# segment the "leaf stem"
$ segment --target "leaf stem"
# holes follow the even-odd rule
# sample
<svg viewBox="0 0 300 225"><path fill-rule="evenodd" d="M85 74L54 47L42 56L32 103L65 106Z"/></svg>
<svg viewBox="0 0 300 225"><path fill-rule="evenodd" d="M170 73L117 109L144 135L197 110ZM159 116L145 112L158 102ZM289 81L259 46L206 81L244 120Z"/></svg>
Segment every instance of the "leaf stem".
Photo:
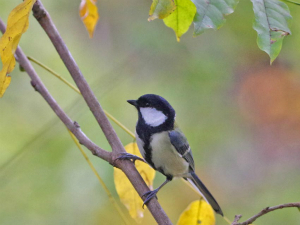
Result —
<svg viewBox="0 0 300 225"><path fill-rule="evenodd" d="M71 88L76 92L81 95L81 93L78 88L77 88L64 78L54 71L44 64L37 60L32 57L28 56L27 57L28 59L46 70ZM104 111L105 113L108 118L109 118L115 123L128 134L132 137L135 138L135 137L134 133L133 133L119 121L108 112L105 109Z"/></svg>
<svg viewBox="0 0 300 225"><path fill-rule="evenodd" d="M81 94L78 88L77 88L69 82L64 78L54 71L44 64L37 60L32 57L28 56L27 57L28 59L38 65L46 70L56 77L62 81L75 91L79 94Z"/></svg>
<svg viewBox="0 0 300 225"><path fill-rule="evenodd" d="M133 133L127 128L119 121L109 113L105 110L104 111L105 113L108 118L109 118L120 127L128 134L135 139L135 137L134 133Z"/></svg>
<svg viewBox="0 0 300 225"><path fill-rule="evenodd" d="M223 216L223 219L230 225L233 223L225 216Z"/></svg>

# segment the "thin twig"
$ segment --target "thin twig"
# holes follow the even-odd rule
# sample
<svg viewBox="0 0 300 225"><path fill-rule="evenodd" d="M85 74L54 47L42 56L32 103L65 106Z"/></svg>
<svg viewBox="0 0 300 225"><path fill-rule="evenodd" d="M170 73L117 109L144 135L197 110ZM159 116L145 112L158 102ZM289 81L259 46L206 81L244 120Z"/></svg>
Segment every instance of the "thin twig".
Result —
<svg viewBox="0 0 300 225"><path fill-rule="evenodd" d="M40 0L37 0L33 7L33 14L40 24L52 42L58 53L73 79L80 91L83 97L94 116L101 128L109 143L112 148L112 152L120 153L125 152L124 148L121 142L116 133L113 129L106 116L101 106L80 70L63 40L58 31L51 18L49 14L44 7Z"/></svg>
<svg viewBox="0 0 300 225"><path fill-rule="evenodd" d="M109 113L105 110L104 111L106 116L110 119L115 123L129 135L135 140L135 135L126 127L119 121Z"/></svg>
<svg viewBox="0 0 300 225"><path fill-rule="evenodd" d="M44 64L37 60L32 57L28 56L27 57L28 59L46 70L64 83L76 92L81 95L81 93L78 88L73 85L67 80L54 71ZM135 139L135 135L126 127L119 121L108 112L105 109L104 111L105 115L115 123L128 134Z"/></svg>
<svg viewBox="0 0 300 225"><path fill-rule="evenodd" d="M112 159L111 164L121 169L129 179L133 186L141 197L150 189L145 183L133 164L133 163L127 160L115 160L119 155L119 153L126 152L120 140L110 123L97 99L86 81L79 68L57 30L48 13L42 4L40 0L37 0L32 9L34 15L49 37L53 44L80 91L83 97L97 121L108 141L112 149ZM157 200L154 198L146 205L158 224L162 224L167 225L172 224Z"/></svg>
<svg viewBox="0 0 300 225"><path fill-rule="evenodd" d="M223 219L230 225L233 223L225 216L223 216Z"/></svg>
<svg viewBox="0 0 300 225"><path fill-rule="evenodd" d="M242 216L243 215L235 215L234 221L233 221L232 225L233 225L237 224L240 219Z"/></svg>
<svg viewBox="0 0 300 225"><path fill-rule="evenodd" d="M30 77L32 86L40 93L52 109L60 119L67 127L75 135L79 142L92 151L92 153L105 160L111 163L112 161L111 153L106 151L95 144L82 132L79 126L76 122L73 122L57 103L46 88L27 58L19 46L16 51L17 58L19 63L23 67ZM6 29L5 25L0 18L0 29L3 34Z"/></svg>
<svg viewBox="0 0 300 225"><path fill-rule="evenodd" d="M60 80L66 84L72 89L79 94L81 94L79 90L73 85L64 78L54 71L44 64L37 60L32 57L28 56L27 57L28 59L36 64L46 70Z"/></svg>
<svg viewBox="0 0 300 225"><path fill-rule="evenodd" d="M295 202L297 203L288 203L275 206L271 207L267 207L257 214L250 218L244 222L239 223L238 220L243 216L239 215L236 215L234 220L232 224L233 225L248 225L252 223L258 218L272 211L285 208L293 207L300 208L300 202Z"/></svg>

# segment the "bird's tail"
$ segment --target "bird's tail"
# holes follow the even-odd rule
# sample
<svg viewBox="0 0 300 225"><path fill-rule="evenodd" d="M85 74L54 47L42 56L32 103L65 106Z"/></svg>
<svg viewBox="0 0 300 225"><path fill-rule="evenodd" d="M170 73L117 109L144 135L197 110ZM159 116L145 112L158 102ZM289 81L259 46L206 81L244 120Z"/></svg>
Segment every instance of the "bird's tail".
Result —
<svg viewBox="0 0 300 225"><path fill-rule="evenodd" d="M202 182L194 172L190 172L191 176L186 179L197 189L207 202L211 205L215 212L223 216L223 213L219 205L212 195L205 186Z"/></svg>

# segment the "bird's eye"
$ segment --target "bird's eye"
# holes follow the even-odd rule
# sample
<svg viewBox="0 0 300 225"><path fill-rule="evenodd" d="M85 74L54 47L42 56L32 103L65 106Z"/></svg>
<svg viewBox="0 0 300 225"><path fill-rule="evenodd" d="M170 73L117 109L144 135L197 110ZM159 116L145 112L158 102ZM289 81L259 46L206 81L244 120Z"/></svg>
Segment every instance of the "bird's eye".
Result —
<svg viewBox="0 0 300 225"><path fill-rule="evenodd" d="M151 103L147 102L145 104L146 107L150 106L150 104Z"/></svg>

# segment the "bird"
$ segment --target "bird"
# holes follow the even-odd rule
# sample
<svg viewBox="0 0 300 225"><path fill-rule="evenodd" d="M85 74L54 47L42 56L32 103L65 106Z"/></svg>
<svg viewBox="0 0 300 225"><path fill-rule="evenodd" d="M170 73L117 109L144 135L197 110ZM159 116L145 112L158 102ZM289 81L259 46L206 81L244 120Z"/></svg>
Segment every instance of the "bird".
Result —
<svg viewBox="0 0 300 225"><path fill-rule="evenodd" d="M176 115L175 111L168 101L159 95L151 94L144 94L136 100L128 100L127 102L136 108L138 112L138 120L136 126L136 141L141 154L147 163L154 169L166 176L166 180L155 190L146 192L142 197L145 197L144 204L147 204L157 194L160 189L175 177L180 177L188 181L197 189L207 202L211 205L215 212L223 216L223 213L218 203L196 174L195 169L194 161L191 149L186 137L179 128L175 120ZM126 153L120 158L127 159L140 160L140 158L130 154Z"/></svg>

